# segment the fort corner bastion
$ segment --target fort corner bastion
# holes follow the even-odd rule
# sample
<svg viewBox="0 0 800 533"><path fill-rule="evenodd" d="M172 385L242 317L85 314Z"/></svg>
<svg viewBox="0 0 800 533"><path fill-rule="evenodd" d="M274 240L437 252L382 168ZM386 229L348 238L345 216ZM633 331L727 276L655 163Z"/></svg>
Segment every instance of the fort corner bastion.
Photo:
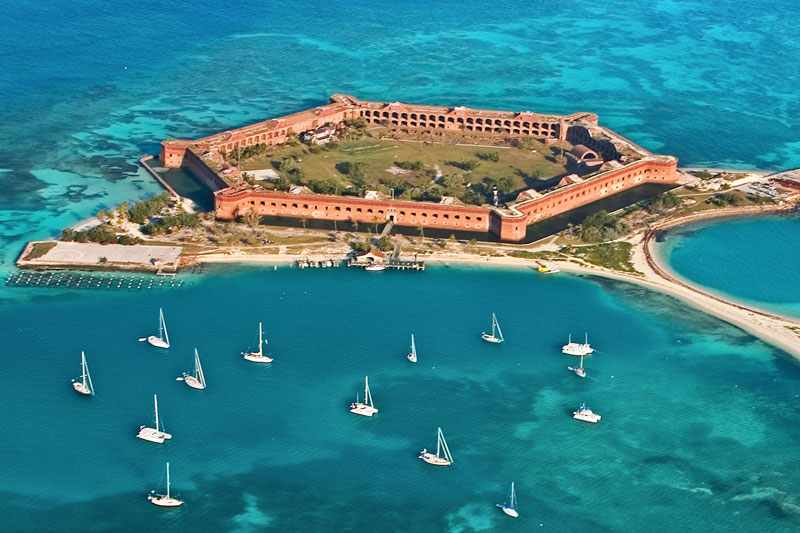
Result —
<svg viewBox="0 0 800 533"><path fill-rule="evenodd" d="M451 230L494 233L503 241L515 242L523 239L529 225L644 183L672 183L678 181L677 160L674 156L653 154L609 129L598 125L598 115L583 112L566 115L556 115L407 104L364 101L348 95L332 95L329 104L194 140L169 139L161 142L160 163L166 167L184 167L214 192L216 218L232 219L250 212L269 216L372 223L390 221L397 225ZM382 126L400 134L425 134L443 137L454 134L506 139L533 137L547 145L563 141L573 146L565 155L572 174L564 177L555 188L541 191L530 189L519 192L514 200L504 204L479 206L366 197L314 194L304 188L299 194L272 190L223 177L224 169L217 162L234 149L258 145L279 145L299 135L308 134L354 119L362 119L370 126Z"/></svg>

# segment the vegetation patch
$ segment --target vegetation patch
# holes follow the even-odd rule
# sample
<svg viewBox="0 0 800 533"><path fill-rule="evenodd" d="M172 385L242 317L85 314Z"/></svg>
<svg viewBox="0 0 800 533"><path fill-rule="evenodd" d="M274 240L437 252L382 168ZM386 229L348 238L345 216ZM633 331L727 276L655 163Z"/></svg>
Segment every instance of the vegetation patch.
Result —
<svg viewBox="0 0 800 533"><path fill-rule="evenodd" d="M637 273L631 261L631 256L632 244L627 242L612 242L589 246L585 246L570 248L564 251L574 256L578 257L591 264L618 271L633 273Z"/></svg>
<svg viewBox="0 0 800 533"><path fill-rule="evenodd" d="M40 258L56 246L57 243L51 241L49 242L42 242L36 243L32 246L31 250L28 255L27 259L33 259Z"/></svg>

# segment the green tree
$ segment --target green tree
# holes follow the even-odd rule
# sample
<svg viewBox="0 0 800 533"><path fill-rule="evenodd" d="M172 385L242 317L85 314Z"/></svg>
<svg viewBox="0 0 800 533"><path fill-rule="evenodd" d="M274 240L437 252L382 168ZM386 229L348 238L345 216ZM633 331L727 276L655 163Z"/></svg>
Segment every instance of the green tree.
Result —
<svg viewBox="0 0 800 533"><path fill-rule="evenodd" d="M127 202L123 202L119 205L118 209L118 213L120 220L120 222L125 222L128 218L128 204Z"/></svg>
<svg viewBox="0 0 800 533"><path fill-rule="evenodd" d="M64 241L71 241L75 240L76 233L73 229L69 228L62 230L61 236L61 240Z"/></svg>
<svg viewBox="0 0 800 533"><path fill-rule="evenodd" d="M421 233L419 234L418 243L420 244L423 242L424 238L424 226L421 225L417 227L417 230Z"/></svg>
<svg viewBox="0 0 800 533"><path fill-rule="evenodd" d="M244 222L252 229L255 229L260 223L261 219L261 215L255 212L255 210L251 207L250 209L243 217Z"/></svg>

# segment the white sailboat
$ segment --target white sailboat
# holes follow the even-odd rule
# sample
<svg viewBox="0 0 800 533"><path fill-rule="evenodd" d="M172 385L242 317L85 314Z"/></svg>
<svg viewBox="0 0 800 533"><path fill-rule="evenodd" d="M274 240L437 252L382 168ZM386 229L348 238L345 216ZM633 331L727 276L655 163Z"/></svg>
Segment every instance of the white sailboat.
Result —
<svg viewBox="0 0 800 533"><path fill-rule="evenodd" d="M514 482L512 482L510 492L505 503L501 505L500 503L496 505L507 515L515 518L519 516L518 512L516 495L515 490Z"/></svg>
<svg viewBox="0 0 800 533"><path fill-rule="evenodd" d="M183 378L177 378L182 380L190 387L201 390L206 388L206 383L203 370L200 361L197 349L195 347L194 352L195 356L194 363L194 367L192 373L183 372Z"/></svg>
<svg viewBox="0 0 800 533"><path fill-rule="evenodd" d="M246 360L259 363L269 363L273 361L273 359L263 354L263 347L267 342L263 337L262 324L263 323L259 322L259 331L258 352L242 352L242 354Z"/></svg>
<svg viewBox="0 0 800 533"><path fill-rule="evenodd" d="M437 466L449 466L453 463L453 459L440 427L439 426L437 436L437 450L436 454L427 451L427 449L423 449L420 453L419 458L428 463Z"/></svg>
<svg viewBox="0 0 800 533"><path fill-rule="evenodd" d="M170 347L170 343L169 339L166 325L162 309L160 307L159 312L159 335L155 336L151 335L146 340L152 345L156 347L166 349Z"/></svg>
<svg viewBox="0 0 800 533"><path fill-rule="evenodd" d="M417 363L417 353L415 345L414 335L412 333L411 338L411 350L407 355L408 360L413 363Z"/></svg>
<svg viewBox="0 0 800 533"><path fill-rule="evenodd" d="M355 403L352 403L350 407L350 412L359 415L370 417L379 411L374 406L368 382L368 375L365 379L365 395L363 403L358 401L358 396Z"/></svg>
<svg viewBox="0 0 800 533"><path fill-rule="evenodd" d="M155 423L155 427L151 428L146 426L141 426L137 437L147 441L161 444L166 440L172 438L172 435L162 431L164 424L160 424L157 401L157 395L154 395Z"/></svg>
<svg viewBox="0 0 800 533"><path fill-rule="evenodd" d="M482 333L482 339L488 342L493 343L502 343L504 340L502 333L500 329L499 322L497 321L495 313L492 313L492 334Z"/></svg>
<svg viewBox="0 0 800 533"><path fill-rule="evenodd" d="M585 343L581 344L582 343L572 342L570 333L568 344L567 344L562 347L562 353L569 355L579 356L583 356L591 354L594 350L590 346L588 342L588 332L585 339Z"/></svg>
<svg viewBox="0 0 800 533"><path fill-rule="evenodd" d="M82 350L81 357L81 361L82 373L80 377L72 380L74 389L80 394L89 395L94 395L94 390L84 352Z"/></svg>
<svg viewBox="0 0 800 533"><path fill-rule="evenodd" d="M167 490L166 495L161 495L152 490L148 496L148 500L155 505L163 507L176 507L185 503L181 500L171 497L170 492L170 478L169 461L166 464Z"/></svg>
<svg viewBox="0 0 800 533"><path fill-rule="evenodd" d="M568 369L572 371L577 375L580 377L586 377L586 372L583 366L583 361L584 357L582 354L580 360L580 365L577 367L568 366Z"/></svg>

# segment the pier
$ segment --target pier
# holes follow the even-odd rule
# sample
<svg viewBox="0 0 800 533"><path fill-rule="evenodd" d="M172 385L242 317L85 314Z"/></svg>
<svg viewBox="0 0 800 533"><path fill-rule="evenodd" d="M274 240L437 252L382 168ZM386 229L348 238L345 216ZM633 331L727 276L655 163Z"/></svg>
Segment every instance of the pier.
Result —
<svg viewBox="0 0 800 533"><path fill-rule="evenodd" d="M386 270L404 270L425 271L425 262L422 260L418 260L416 254L411 258L402 258L400 255L400 246L394 248L393 253L389 256L376 250L359 254L349 255L346 260L347 267L365 268L372 267L382 267Z"/></svg>
<svg viewBox="0 0 800 533"><path fill-rule="evenodd" d="M10 274L6 279L6 285L10 287L58 288L81 289L122 290L146 290L164 288L178 288L184 286L184 280L177 279L173 276L161 276L133 274L90 273L82 272L60 271L21 271Z"/></svg>
<svg viewBox="0 0 800 533"><path fill-rule="evenodd" d="M300 259L295 262L296 266L301 269L308 268L339 268L341 260L335 258L315 260L308 257L304 259Z"/></svg>

